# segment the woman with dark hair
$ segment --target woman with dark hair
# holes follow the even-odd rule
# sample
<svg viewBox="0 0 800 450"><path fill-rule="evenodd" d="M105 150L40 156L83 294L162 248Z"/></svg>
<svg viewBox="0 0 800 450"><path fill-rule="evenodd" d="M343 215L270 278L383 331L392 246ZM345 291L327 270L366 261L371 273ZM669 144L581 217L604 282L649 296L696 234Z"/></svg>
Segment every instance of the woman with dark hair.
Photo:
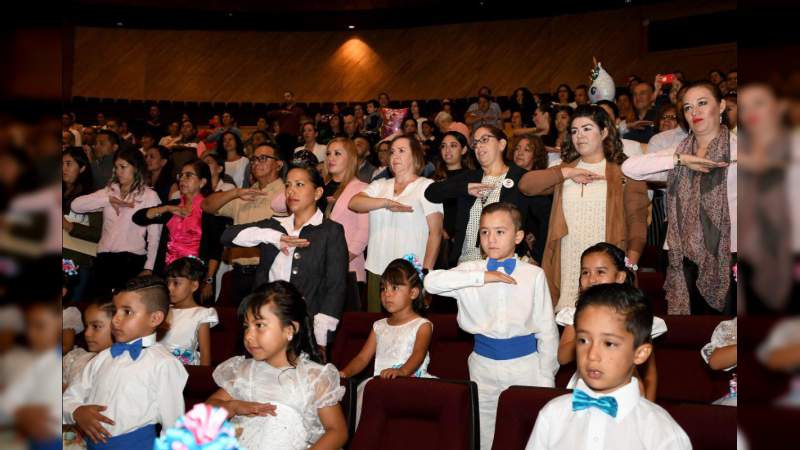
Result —
<svg viewBox="0 0 800 450"><path fill-rule="evenodd" d="M623 168L626 175L637 180L660 181L667 183L667 240L669 263L665 285L669 314L736 314L736 284L733 279L732 266L736 263L737 241L737 138L722 122L726 103L717 87L706 80L688 84L679 99L682 109L678 119L692 131L677 147L635 157L626 162Z"/></svg>
<svg viewBox="0 0 800 450"><path fill-rule="evenodd" d="M92 192L94 183L89 159L81 147L70 147L62 153L62 239L63 258L70 259L78 265L79 279L78 285L70 291L70 298L79 301L84 299L84 293L89 280L90 268L97 249L97 243L100 239L102 228L102 213L77 214L70 210L70 204L76 197Z"/></svg>
<svg viewBox="0 0 800 450"><path fill-rule="evenodd" d="M226 156L225 171L234 181L237 187L249 187L249 159L245 156L244 145L239 135L231 131L225 131L220 135L217 145L218 153Z"/></svg>
<svg viewBox="0 0 800 450"><path fill-rule="evenodd" d="M564 142L561 155L562 163L547 169L530 171L520 179L520 190L527 195L553 195L552 210L542 263L556 311L573 306L577 300L580 272L580 256L585 249L599 242L609 242L624 250L635 270L646 240L648 200L645 183L625 179L620 167L626 158L616 127L603 108L592 105L584 105L577 108L569 126L570 138Z"/></svg>
<svg viewBox="0 0 800 450"><path fill-rule="evenodd" d="M621 122L628 123L632 123L636 121L636 115L631 97L629 91L624 91L622 92L618 92L616 98L616 103L619 110L619 118ZM621 134L628 129L621 126Z"/></svg>
<svg viewBox="0 0 800 450"><path fill-rule="evenodd" d="M519 112L521 117L523 127L529 127L532 123L533 112L536 107L536 103L534 99L533 95L529 89L525 87L520 87L515 90L512 96L510 106L508 111L504 112L503 118L511 118L514 112Z"/></svg>
<svg viewBox="0 0 800 450"><path fill-rule="evenodd" d="M436 169L432 178L435 182L454 177L468 170L473 170L475 166L470 155L470 149L466 137L459 132L451 131L444 134L440 148L440 157L436 159ZM444 215L443 224L442 242L436 267L440 269L449 268L449 254L452 247L455 243L456 223L458 210L457 199L453 198L442 202Z"/></svg>
<svg viewBox="0 0 800 450"><path fill-rule="evenodd" d="M170 189L174 180L174 172L173 163L170 157L170 151L167 147L161 146L150 147L144 154L147 170L147 185L155 190L162 202L166 202L169 198Z"/></svg>
<svg viewBox="0 0 800 450"><path fill-rule="evenodd" d="M75 198L71 205L72 211L83 214L103 211L103 225L94 266L96 287L101 295L107 295L116 287L141 273L151 272L155 264L161 230L160 226L156 224L142 227L132 222L132 216L136 210L157 205L160 201L156 192L145 184L145 161L139 149L121 149L114 154L114 171L107 186L93 193Z"/></svg>
<svg viewBox="0 0 800 450"><path fill-rule="evenodd" d="M336 328L344 307L348 264L348 250L343 226L325 217L316 205L324 193L324 181L316 169L310 166L295 166L288 171L285 184L286 202L291 214L287 217L266 219L257 222L229 227L223 234L221 240L224 246L259 247L261 255L253 286L281 280L290 282L298 288L307 302L309 313L314 322L314 332L318 345L326 347Z"/></svg>
<svg viewBox="0 0 800 450"><path fill-rule="evenodd" d="M576 106L574 102L574 94L572 90L569 85L565 84L560 84L557 89L555 96L557 100L557 104L560 105L569 106L574 108Z"/></svg>
<svg viewBox="0 0 800 450"><path fill-rule="evenodd" d="M207 285L213 285L213 280L222 252L218 234L211 232L216 229L213 216L203 212L201 206L204 199L213 192L211 188L211 175L208 165L200 160L194 160L183 165L177 176L180 198L172 200L153 207L140 209L133 215L132 220L137 224L143 226L158 224L165 225L162 232L154 272L163 276L166 267L174 261L183 257L197 257L205 263L209 273L204 277L203 289Z"/></svg>

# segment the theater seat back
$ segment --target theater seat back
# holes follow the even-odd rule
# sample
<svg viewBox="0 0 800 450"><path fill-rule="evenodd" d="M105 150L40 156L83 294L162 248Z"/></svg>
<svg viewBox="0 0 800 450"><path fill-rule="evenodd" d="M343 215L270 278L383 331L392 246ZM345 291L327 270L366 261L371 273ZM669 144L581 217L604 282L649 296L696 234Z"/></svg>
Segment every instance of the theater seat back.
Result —
<svg viewBox="0 0 800 450"><path fill-rule="evenodd" d="M372 329L373 323L385 316L381 313L355 312L348 312L343 314L336 334L331 352L331 362L340 370L344 368L360 351L367 339ZM372 375L374 368L374 359L364 370L361 375Z"/></svg>
<svg viewBox="0 0 800 450"><path fill-rule="evenodd" d="M492 450L524 450L532 431L540 410L551 400L563 394L572 392L565 389L522 386L512 386L501 393L498 404L496 424Z"/></svg>
<svg viewBox="0 0 800 450"><path fill-rule="evenodd" d="M243 343L242 325L238 317L236 308L229 306L215 306L220 322L210 330L212 356L211 354L212 365L215 366L236 355L245 355Z"/></svg>
<svg viewBox="0 0 800 450"><path fill-rule="evenodd" d="M428 369L430 373L441 378L469 380L468 358L474 346L473 336L465 332L459 328L455 314L432 314L427 317L433 323L433 334L430 349L431 362Z"/></svg>
<svg viewBox="0 0 800 450"><path fill-rule="evenodd" d="M728 406L693 404L668 404L663 406L687 434L694 450L724 450L736 448L737 408Z"/></svg>
<svg viewBox="0 0 800 450"><path fill-rule="evenodd" d="M374 378L366 385L361 420L350 446L350 450L476 450L478 443L477 385L468 381L415 378L401 378L390 380Z"/></svg>
<svg viewBox="0 0 800 450"><path fill-rule="evenodd" d="M188 377L183 393L186 411L190 410L192 406L198 403L203 403L210 396L218 390L219 388L214 381L212 376L213 372L213 367L205 366L183 366L187 369Z"/></svg>

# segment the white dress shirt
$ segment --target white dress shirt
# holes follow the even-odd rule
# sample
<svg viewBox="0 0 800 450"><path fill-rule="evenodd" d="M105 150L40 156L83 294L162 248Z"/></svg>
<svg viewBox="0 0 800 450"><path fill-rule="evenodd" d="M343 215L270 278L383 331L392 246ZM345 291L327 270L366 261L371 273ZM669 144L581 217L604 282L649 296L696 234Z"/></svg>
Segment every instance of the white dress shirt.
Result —
<svg viewBox="0 0 800 450"><path fill-rule="evenodd" d="M236 245L243 247L254 247L263 243L274 245L277 249L281 248L280 238L284 235L280 231L272 229L256 227L250 227L239 232L232 242ZM292 265L294 258L295 247L288 247L288 253L278 252L269 270L269 282L280 280L290 282ZM327 346L327 331L334 331L338 325L338 319L319 312L314 317L314 332L318 345ZM288 236L299 237L301 231L306 225L319 226L325 217L318 208L314 215L305 223L298 228L294 229L294 214L282 218L274 217L280 223L286 231Z"/></svg>
<svg viewBox="0 0 800 450"><path fill-rule="evenodd" d="M44 405L47 409L47 417L42 418L51 437L57 437L61 431L59 412L61 401L60 393L61 389L61 354L55 349L32 355L33 359L29 365L20 371L20 375L14 378L12 383L6 385L0 393L0 424L5 425L11 423L17 410L22 407L34 405Z"/></svg>
<svg viewBox="0 0 800 450"><path fill-rule="evenodd" d="M73 412L80 406L94 404L108 407L101 413L114 421L115 425L103 424L113 437L128 433L150 424L161 423L164 429L174 426L176 420L184 414L183 390L187 381L188 375L182 364L161 344L157 343L155 333L142 338L143 349L138 359L133 360L127 351L115 358L111 357L110 349L103 350L88 363L81 375L63 394L62 419L65 424L74 424Z"/></svg>
<svg viewBox="0 0 800 450"><path fill-rule="evenodd" d="M465 262L450 270L436 270L429 273L424 280L425 288L429 293L456 298L458 305L457 320L461 328L470 334L480 334L496 339L504 339L532 334L536 335L540 364L540 371L550 377L554 376L558 369L557 356L559 336L554 317L551 298L543 269L517 259L516 267L511 275L518 284L509 284L500 282L484 283L487 261L483 260Z"/></svg>
<svg viewBox="0 0 800 450"><path fill-rule="evenodd" d="M614 397L618 405L617 417L612 417L598 408L592 407L578 411L572 411L572 394L565 394L550 401L540 410L526 450L564 449L573 450L600 450L604 449L623 450L673 450L691 450L692 446L686 433L664 409L640 396L638 380L634 376L629 383L608 394L599 394L590 389L581 379L576 386L593 398L608 396Z"/></svg>

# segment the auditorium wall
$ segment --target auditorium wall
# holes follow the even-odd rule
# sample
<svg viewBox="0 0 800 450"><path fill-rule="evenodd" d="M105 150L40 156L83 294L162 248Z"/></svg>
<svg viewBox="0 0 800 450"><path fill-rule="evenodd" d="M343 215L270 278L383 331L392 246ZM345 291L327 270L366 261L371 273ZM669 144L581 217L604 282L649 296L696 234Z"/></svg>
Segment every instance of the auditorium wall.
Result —
<svg viewBox="0 0 800 450"><path fill-rule="evenodd" d="M294 90L298 101L359 101L376 97L379 92L388 92L393 99L433 98L473 96L481 85L490 85L496 95L507 95L520 86L527 86L535 92L553 91L559 83L588 83L593 56L598 57L620 86L630 73L649 75L681 68L689 78L704 76L709 68L727 69L737 65L736 45L732 43L683 50L647 52L646 21L731 9L730 1L694 2L682 1L601 12L545 18L435 26L405 29L306 32L190 31L76 27L74 34L73 75L70 96L81 96L139 99L281 102L284 90ZM686 30L692 34L703 30Z"/></svg>

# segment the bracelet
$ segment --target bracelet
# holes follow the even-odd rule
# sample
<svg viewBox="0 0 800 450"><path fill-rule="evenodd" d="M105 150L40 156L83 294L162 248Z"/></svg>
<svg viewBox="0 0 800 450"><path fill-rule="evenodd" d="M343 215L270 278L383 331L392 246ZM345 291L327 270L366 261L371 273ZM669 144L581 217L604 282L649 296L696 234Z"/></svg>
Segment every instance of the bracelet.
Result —
<svg viewBox="0 0 800 450"><path fill-rule="evenodd" d="M681 157L679 153L675 153L676 158L675 165L676 166L680 166L681 164Z"/></svg>

